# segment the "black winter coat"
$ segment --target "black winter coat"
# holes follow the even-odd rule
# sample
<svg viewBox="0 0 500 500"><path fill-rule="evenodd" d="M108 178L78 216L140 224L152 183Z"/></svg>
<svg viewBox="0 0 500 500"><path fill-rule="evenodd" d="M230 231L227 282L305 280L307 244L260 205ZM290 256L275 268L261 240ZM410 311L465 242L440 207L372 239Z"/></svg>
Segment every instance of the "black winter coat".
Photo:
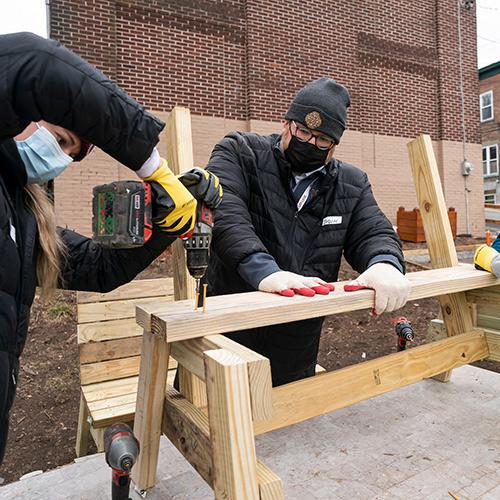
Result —
<svg viewBox="0 0 500 500"><path fill-rule="evenodd" d="M12 137L22 131L31 121L44 120L68 128L134 170L138 169L149 156L158 139L163 123L151 115L99 72L81 59L55 42L30 34L0 35L0 299L0 349L16 357L21 353L26 338L29 320L29 311L35 294L38 241L36 222L25 202L26 173ZM64 288L105 292L131 280L174 240L158 231L143 248L128 250L109 250L101 248L89 239L68 230L60 230L69 253L63 269Z"/></svg>
<svg viewBox="0 0 500 500"><path fill-rule="evenodd" d="M376 204L366 172L334 158L327 167L327 173L316 187L306 205L298 213L291 189L291 169L279 146L280 135L262 136L252 133L231 133L215 146L207 169L219 176L224 192L222 204L216 212L211 261L207 279L210 292L217 295L252 290L237 272L238 263L254 252L266 252L272 255L281 269L307 276L317 276L329 282L336 281L343 252L350 265L358 272L363 272L372 258L383 253L397 257L404 269L404 261L400 242L391 224Z"/></svg>
<svg viewBox="0 0 500 500"><path fill-rule="evenodd" d="M337 280L342 253L354 269L363 273L372 258L380 254L393 255L404 265L400 242L391 225L376 203L366 174L357 168L334 159L327 167L326 175L316 184L308 201L299 212L292 196L290 167L279 146L279 135L261 136L251 133L232 133L216 144L207 168L219 177L225 193L221 205L215 214L214 234L210 264L207 276L210 294L214 295L251 291L251 286L238 275L238 265L248 256L257 252L266 252L272 255L281 269L307 276L317 276L329 282ZM314 375L323 318L305 320L236 332L228 336L270 359L273 385L279 385Z"/></svg>

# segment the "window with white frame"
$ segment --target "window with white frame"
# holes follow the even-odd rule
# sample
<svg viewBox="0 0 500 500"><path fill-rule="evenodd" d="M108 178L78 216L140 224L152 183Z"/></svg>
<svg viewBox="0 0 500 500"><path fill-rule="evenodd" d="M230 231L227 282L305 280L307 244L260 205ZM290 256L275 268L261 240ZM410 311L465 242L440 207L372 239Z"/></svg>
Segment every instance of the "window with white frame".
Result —
<svg viewBox="0 0 500 500"><path fill-rule="evenodd" d="M489 145L482 148L483 162L483 176L489 176L498 175L499 170L498 167L498 145L497 144L493 145Z"/></svg>
<svg viewBox="0 0 500 500"><path fill-rule="evenodd" d="M489 120L493 119L494 115L493 110L493 91L488 91L481 94L480 97L480 118L481 122L489 121Z"/></svg>
<svg viewBox="0 0 500 500"><path fill-rule="evenodd" d="M486 204L495 204L496 202L496 197L495 193L485 193L484 196L484 200Z"/></svg>

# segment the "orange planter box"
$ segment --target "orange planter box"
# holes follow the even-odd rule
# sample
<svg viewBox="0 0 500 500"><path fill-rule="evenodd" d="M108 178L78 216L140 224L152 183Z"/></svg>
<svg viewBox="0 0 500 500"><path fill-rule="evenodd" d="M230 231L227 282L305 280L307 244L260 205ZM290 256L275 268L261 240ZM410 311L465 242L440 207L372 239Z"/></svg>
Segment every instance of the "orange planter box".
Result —
<svg viewBox="0 0 500 500"><path fill-rule="evenodd" d="M402 241L415 242L426 242L422 219L420 214L420 210L416 208L411 211L406 211L404 207L399 207L397 214L397 231L399 236ZM457 214L454 208L449 208L448 215L452 231L453 238L456 239L457 227Z"/></svg>

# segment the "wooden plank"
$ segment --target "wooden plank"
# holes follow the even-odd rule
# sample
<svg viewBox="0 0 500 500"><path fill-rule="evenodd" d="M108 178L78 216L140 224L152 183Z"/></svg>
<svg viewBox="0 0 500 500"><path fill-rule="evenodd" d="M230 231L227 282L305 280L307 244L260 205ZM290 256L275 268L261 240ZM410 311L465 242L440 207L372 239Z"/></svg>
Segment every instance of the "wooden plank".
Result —
<svg viewBox="0 0 500 500"><path fill-rule="evenodd" d="M87 402L89 402L116 397L120 395L131 393L137 394L138 376L132 377L108 381L82 386L82 391Z"/></svg>
<svg viewBox="0 0 500 500"><path fill-rule="evenodd" d="M169 114L166 124L167 161L171 170L176 174L180 174L193 168L194 164L192 142L191 122L190 111L188 108L175 106ZM182 241L178 240L172 246L173 263L174 285L174 292L175 300L194 299L195 295L195 280L187 273L185 250Z"/></svg>
<svg viewBox="0 0 500 500"><path fill-rule="evenodd" d="M143 329L136 323L135 318L129 318L127 319L123 319L107 321L99 321L82 324L78 324L77 328L78 334L78 344L83 344L89 342L100 342L110 340L114 340L139 336L142 336Z"/></svg>
<svg viewBox="0 0 500 500"><path fill-rule="evenodd" d="M87 455L88 451L88 444L90 433L90 425L88 421L89 413L85 399L83 395L84 394L80 394L80 401L78 421L76 443L75 448L75 452L77 457L81 457Z"/></svg>
<svg viewBox="0 0 500 500"><path fill-rule="evenodd" d="M458 260L447 210L431 139L429 135L422 135L408 143L408 149L414 182L423 222L428 249L432 264L434 269L458 265ZM451 336L472 330L473 326L471 315L467 306L465 293L458 293L453 295L443 296L439 298L447 333ZM448 381L452 372L447 372L439 375L439 380Z"/></svg>
<svg viewBox="0 0 500 500"><path fill-rule="evenodd" d="M170 347L167 343L147 331L144 331L137 399L134 427L134 434L141 444L141 448L137 463L132 470L132 477L136 486L140 490L147 490L155 485L163 407L165 396L166 385Z"/></svg>
<svg viewBox="0 0 500 500"><path fill-rule="evenodd" d="M136 412L137 390L132 394L128 394L111 399L97 401L91 404L92 409L90 413L93 421L93 427L98 428L104 428L116 422L133 422ZM167 384L173 384L176 370L169 370L167 374Z"/></svg>
<svg viewBox="0 0 500 500"><path fill-rule="evenodd" d="M79 349L80 363L83 364L93 363L135 356L140 355L141 350L142 338L139 336L136 337L98 342L85 343L79 345Z"/></svg>
<svg viewBox="0 0 500 500"><path fill-rule="evenodd" d="M173 278L167 276L166 278L144 279L134 280L115 289L109 292L104 293L92 292L77 292L77 304L133 299L135 298L158 297L168 295L173 295Z"/></svg>
<svg viewBox="0 0 500 500"><path fill-rule="evenodd" d="M482 290L473 290L466 292L467 301L479 304L482 306L485 305L491 305L496 306L499 317L500 315L500 287L492 287Z"/></svg>
<svg viewBox="0 0 500 500"><path fill-rule="evenodd" d="M183 365L181 364L178 369L179 379L179 386L184 397L190 402L197 407L207 407L207 400L206 389L204 381L189 371L185 369Z"/></svg>
<svg viewBox="0 0 500 500"><path fill-rule="evenodd" d="M204 352L206 374L210 436L212 444L213 482L213 487L216 499L250 500L259 498L255 447L252 425L250 398L248 379L248 368L242 359L228 351L222 349Z"/></svg>
<svg viewBox="0 0 500 500"><path fill-rule="evenodd" d="M252 420L264 420L272 417L272 382L270 364L269 360L263 356L241 345L227 337L220 335L213 335L208 338L193 339L186 341L172 343L172 356L183 366L201 380L205 380L205 371L203 357L203 353L208 350L225 349L235 354L247 362L252 410Z"/></svg>
<svg viewBox="0 0 500 500"><path fill-rule="evenodd" d="M137 320L144 327L150 327L155 334L172 342L209 335L323 316L364 309L372 309L374 301L374 292L370 290L362 290L355 292L343 292L343 286L348 282L338 282L334 293L324 296L319 294L312 298L297 296L291 298L260 292L253 292L207 298L207 312L193 311L191 301L182 301L138 306ZM409 300L415 300L479 288L483 288L500 284L500 279L487 272L476 270L472 265L464 264L456 267L421 271L407 274L411 286Z"/></svg>
<svg viewBox="0 0 500 500"><path fill-rule="evenodd" d="M167 387L163 418L162 431L208 484L213 487L212 445L210 439L209 423L207 415L192 404L177 391L171 387ZM283 500L283 496L281 480L263 462L257 461L257 478L261 500Z"/></svg>
<svg viewBox="0 0 500 500"><path fill-rule="evenodd" d="M168 116L166 128L167 160L172 171L177 175L194 168L190 110L187 108L175 106ZM186 265L186 252L182 241L178 239L172 246L174 285L174 300L195 299L195 280L189 275ZM186 368L180 368L179 373L179 385L181 393L197 406L206 406L206 388L199 378L192 374Z"/></svg>
<svg viewBox="0 0 500 500"><path fill-rule="evenodd" d="M146 298L137 298L126 300L120 300L103 302L87 303L77 305L78 324L120 319L133 318L135 314L135 307L139 304L144 304L161 301L172 301L174 296L169 296Z"/></svg>
<svg viewBox="0 0 500 500"><path fill-rule="evenodd" d="M472 331L425 345L420 346L324 374L288 384L273 389L274 415L272 419L266 422L255 422L254 427L256 435L298 423L322 414L334 411L356 403L436 375L443 372L487 357L489 353L484 331Z"/></svg>
<svg viewBox="0 0 500 500"><path fill-rule="evenodd" d="M126 378L138 375L140 363L140 356L135 356L133 357L113 360L90 364L82 365L80 367L80 380L82 385L84 385L122 378Z"/></svg>
<svg viewBox="0 0 500 500"><path fill-rule="evenodd" d="M259 461L257 465L257 472L259 487L259 492L260 500L284 500L284 495L282 482L278 475L274 473L271 469L261 462Z"/></svg>
<svg viewBox="0 0 500 500"><path fill-rule="evenodd" d="M494 361L500 362L500 331L492 330L485 330L486 339L489 349L489 355L487 359Z"/></svg>

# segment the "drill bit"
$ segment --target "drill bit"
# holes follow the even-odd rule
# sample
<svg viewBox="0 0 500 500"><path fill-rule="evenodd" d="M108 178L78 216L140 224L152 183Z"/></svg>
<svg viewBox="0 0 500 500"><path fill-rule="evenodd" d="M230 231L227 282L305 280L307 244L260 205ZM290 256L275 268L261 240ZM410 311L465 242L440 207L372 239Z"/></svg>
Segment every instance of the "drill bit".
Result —
<svg viewBox="0 0 500 500"><path fill-rule="evenodd" d="M199 299L200 285L200 280L201 279L197 278L195 280L196 285L195 288L195 305L194 310L196 311L198 308Z"/></svg>
<svg viewBox="0 0 500 500"><path fill-rule="evenodd" d="M206 302L207 290L208 284L203 284L203 303L202 301L203 312L207 311L206 310Z"/></svg>

